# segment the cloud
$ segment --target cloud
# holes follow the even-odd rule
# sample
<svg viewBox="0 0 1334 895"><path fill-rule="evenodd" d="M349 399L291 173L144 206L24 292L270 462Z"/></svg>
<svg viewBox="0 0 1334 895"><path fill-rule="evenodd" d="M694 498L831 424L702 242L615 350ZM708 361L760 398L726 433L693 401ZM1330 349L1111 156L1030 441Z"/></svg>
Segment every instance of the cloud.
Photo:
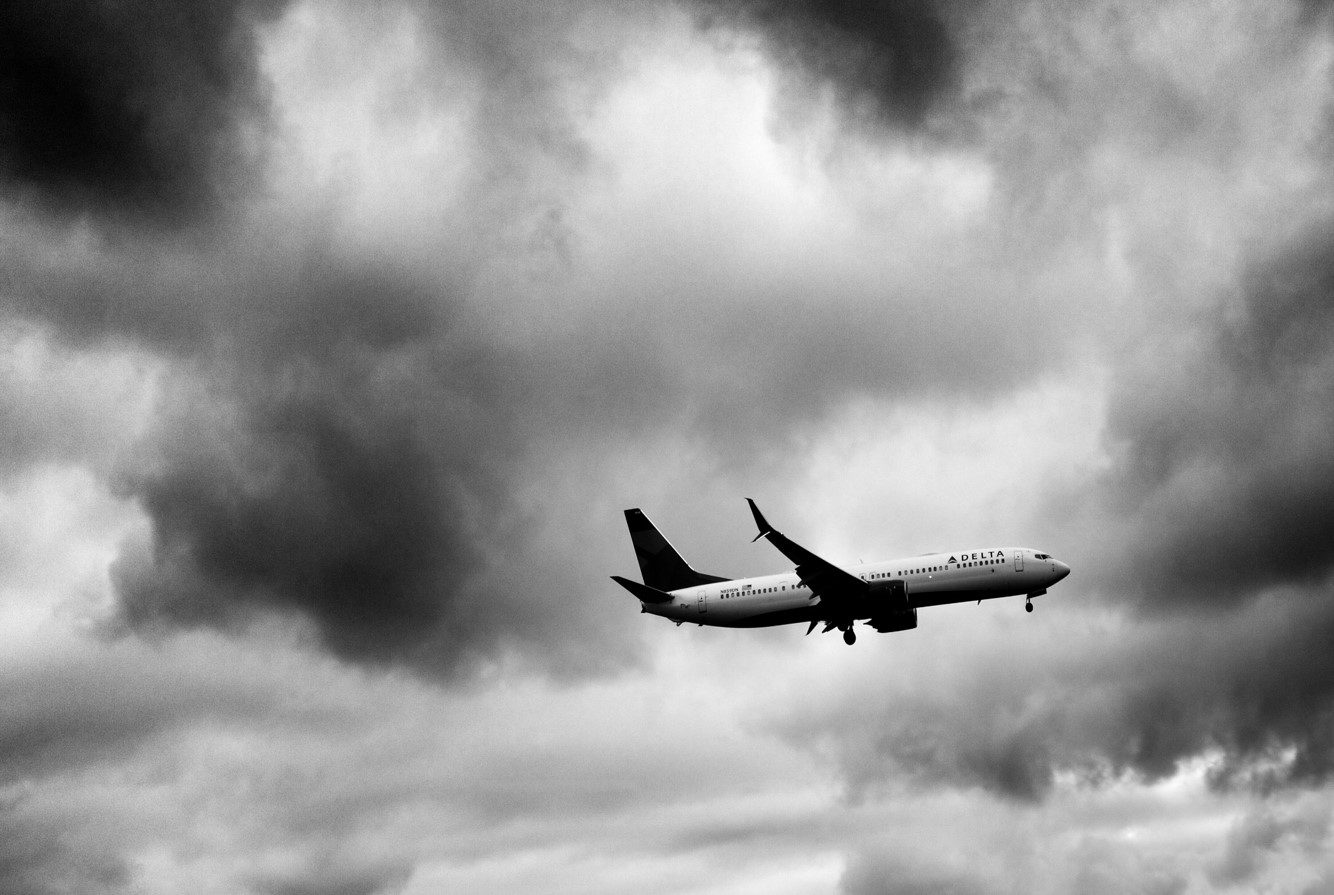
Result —
<svg viewBox="0 0 1334 895"><path fill-rule="evenodd" d="M950 873L935 867L920 867L904 861L881 855L872 858L862 856L851 861L840 881L840 890L851 895L942 895L949 893L981 893L988 890L983 882L965 873Z"/></svg>
<svg viewBox="0 0 1334 895"><path fill-rule="evenodd" d="M253 54L253 24L274 14L283 4L275 2L174 3L153 1L76 3L52 0L7 8L0 21L0 131L4 136L0 165L10 197L34 201L64 217L83 213L179 221L213 210L243 184L261 151L262 97Z"/></svg>
<svg viewBox="0 0 1334 895"><path fill-rule="evenodd" d="M834 85L842 101L852 108L869 108L874 120L919 127L937 104L951 94L960 65L960 49L949 5L926 0L858 2L847 0L704 0L704 23L715 28L725 24L760 32L779 65L799 67L814 78Z"/></svg>
<svg viewBox="0 0 1334 895"><path fill-rule="evenodd" d="M1328 651L1321 648L1332 628L1319 610L1290 611L1277 595L1243 612L1180 626L1153 620L1113 621L1095 610L1066 606L1058 595L1030 619L1007 618L985 641L974 641L980 621L956 611L933 616L933 643L948 635L950 650L919 654L930 647L905 644L889 669L849 671L849 681L835 681L765 712L766 725L785 740L836 762L851 800L902 790L979 789L1022 802L1043 803L1063 778L1095 787L1125 778L1150 784L1175 777L1194 761L1207 760L1206 781L1217 791L1268 792L1322 787L1334 772Z"/></svg>
<svg viewBox="0 0 1334 895"><path fill-rule="evenodd" d="M49 756L35 743L27 764L0 782L0 807L16 806L5 844L13 847L12 878L79 879L100 855L123 867L122 886L135 891L273 892L466 890L511 879L508 890L549 891L553 885L611 892L623 888L625 878L697 880L701 864L718 869L715 878L753 879L736 862L754 866L754 849L770 854L805 840L825 799L819 782L771 793L764 782L776 767L789 777L809 774L808 762L771 738L742 729L724 683L682 692L655 674L638 673L577 687L517 675L482 686L449 688L399 672L371 672L339 663L285 636L236 639L200 631L150 646L134 639L92 644L66 634L60 656L46 657L39 672L10 661L5 672L26 695L0 707L0 719L53 715L78 749L48 739ZM687 781L661 771L691 752L686 741L700 743L714 758ZM105 729L119 706L131 735ZM85 882L72 888L111 888Z"/></svg>
<svg viewBox="0 0 1334 895"><path fill-rule="evenodd" d="M111 893L127 891L132 877L131 868L121 855L97 842L95 835L90 835L87 823L71 817L35 817L21 798L0 806L0 887L15 895L53 895L73 891L95 891Z"/></svg>
<svg viewBox="0 0 1334 895"><path fill-rule="evenodd" d="M431 241L433 251L458 260L434 269L420 261L362 259L378 230L342 243L320 208L280 209L252 195L234 218L196 241L151 231L114 217L100 224L65 227L14 211L10 240L18 261L5 297L17 313L42 322L61 349L123 347L161 357L166 380L154 423L115 468L114 480L150 517L148 537L130 541L115 570L123 621L142 632L206 625L235 630L268 611L306 617L325 646L344 659L453 673L516 644L553 640L575 666L624 661L625 649L612 643L600 657L575 647L575 622L552 637L542 604L527 598L536 576L556 592L574 590L568 575L530 573L511 559L523 553L529 521L513 499L520 457L550 419L543 400L578 387L567 373L555 388L543 384L545 358L523 358L487 335L469 313L460 269L477 244ZM144 43L144 71L127 66L126 101L99 107L107 126L135 135L140 105L147 109L152 133L186 127L202 142L232 135L234 105L253 112L257 14L241 6L180 13L159 43ZM121 184L93 182L103 167L152 169L158 146L125 138L124 157L23 176L62 201L74 187L97 187L96 201L135 214L144 203L194 210L212 180L214 159L201 149L194 161L186 144L180 171ZM219 66L216 95L178 94L180 109L158 91L186 33L211 42L197 64ZM542 156L549 132L517 109L508 117L486 114L477 142L488 146L508 132L518 160ZM451 42L459 19L477 26L463 31L480 43L537 36L545 20L512 34L481 9L439 8L440 42ZM501 67L500 96L476 101L492 112L541 101L520 84L505 92ZM135 30L117 17L147 15L150 9L111 7L86 12L99 28ZM498 194L515 195L514 178L486 167L495 156L479 153L474 177L485 184L500 176ZM492 237L499 209L480 211L465 202L479 244ZM426 80L446 67L428 52L413 75ZM41 133L43 156L59 159L60 132ZM532 89L543 79L543 55L516 52L533 66ZM497 63L477 46L471 59L479 68Z"/></svg>
<svg viewBox="0 0 1334 895"><path fill-rule="evenodd" d="M1074 867L1066 870L1071 889L1093 895L1110 895L1131 890L1153 895L1179 895L1189 890L1190 878L1168 855L1148 853L1136 843L1110 841L1094 836L1086 836L1072 849L1067 858Z"/></svg>
<svg viewBox="0 0 1334 895"><path fill-rule="evenodd" d="M1298 11L919 4L779 3L566 3L97 5L0 14L34 49L0 65L0 127L31 126L0 161L5 366L0 381L7 682L0 704L0 889L395 893L448 890L1155 891L1224 884L1293 889L1328 875L1332 687L1327 495L1329 326L1323 162L1329 34L1293 27ZM793 629L736 632L647 620L604 576L635 569L619 509L643 504L700 568L738 574L779 568L771 548L752 546L743 493L834 560L998 538L1050 547L1076 570L1027 617L1019 602L931 609L916 632L843 644ZM92 638L88 617L111 610L134 637ZM77 25L59 53L49 18Z"/></svg>
<svg viewBox="0 0 1334 895"><path fill-rule="evenodd" d="M524 368L444 321L451 300L388 271L347 269L334 259L321 258L251 287L282 302L268 328L234 334L236 349L206 356L167 398L156 432L124 468L121 488L139 501L153 522L152 544L121 559L116 574L126 618L131 625L234 625L262 607L310 616L326 646L345 658L377 662L402 661L449 670L467 663L471 650L492 650L501 631L483 621L496 610L470 608L505 596L478 588L475 577L486 561L480 546L490 536L506 538L497 521L514 518L504 483L514 464Z"/></svg>
<svg viewBox="0 0 1334 895"><path fill-rule="evenodd" d="M136 438L151 407L152 360L112 349L81 351L54 344L48 328L13 323L0 329L0 347L6 359L0 378L0 474L14 475L35 466L51 464L88 465L105 469L113 462L118 450Z"/></svg>
<svg viewBox="0 0 1334 895"><path fill-rule="evenodd" d="M1243 886L1252 883L1261 872L1267 859L1290 847L1313 854L1322 852L1329 834L1330 816L1328 808L1307 804L1284 810L1280 814L1262 807L1238 819L1228 834L1223 853L1216 862L1205 869L1210 882L1219 887Z"/></svg>
<svg viewBox="0 0 1334 895"><path fill-rule="evenodd" d="M1219 755L1211 778L1218 787L1320 786L1334 769L1329 720L1334 713L1327 648L1334 626L1330 602L1334 560L1329 545L1334 420L1329 411L1334 394L1328 221L1316 220L1292 243L1257 256L1240 272L1235 290L1218 295L1216 308L1196 314L1190 325L1147 336L1145 348L1113 379L1106 434L1110 466L1082 484L1078 506L1071 496L1054 512L1081 520L1072 548L1087 553L1080 568L1093 592L1134 612L1163 638L1141 643L1135 665L1173 671L1156 678L1106 671L1119 681L1121 733L1114 739L1096 738L1075 748L1153 777L1167 774L1194 753ZM1076 759L1024 748L1040 774ZM1186 634L1192 631L1191 659L1182 660ZM1059 729L1088 731L1087 722ZM1124 656L1120 647L1099 653ZM988 777L1007 789L1000 774Z"/></svg>
<svg viewBox="0 0 1334 895"><path fill-rule="evenodd" d="M145 664L144 655L135 648L106 652L95 643L76 643L57 656L45 655L6 667L6 674L13 682L0 705L0 782L9 785L117 762L151 740L181 726L189 726L203 718L234 719L260 713L273 703L273 695L245 687L242 682L200 674L198 669Z"/></svg>
<svg viewBox="0 0 1334 895"><path fill-rule="evenodd" d="M904 282L889 302L878 298L875 266L812 298L774 299L783 271L731 295L726 285L745 274L744 258L708 260L695 272L702 294L678 290L669 271L637 270L636 252L659 250L652 231L612 245L582 226L599 215L627 213L556 190L570 208L570 255L557 270L562 291L578 294L547 326L530 330L522 311L554 299L546 288L526 281L550 249L504 245L507 221L495 208L443 205L443 219L471 224L478 232L454 242L419 227L409 234L436 252L433 258L385 256L380 220L361 206L278 209L256 198L246 215L199 245L139 235L128 245L95 233L62 234L78 251L50 257L37 226L16 241L27 255L15 303L20 312L51 320L70 341L126 340L164 355L167 371L156 423L117 469L116 485L149 516L149 537L128 544L114 571L124 622L140 632L209 626L235 631L271 614L307 619L323 645L350 662L399 663L449 678L511 651L564 669L605 670L631 661L630 639L598 611L592 569L570 568L559 545L533 552L555 525L581 531L580 510L592 506L611 521L592 527L604 542L618 515L596 496L598 466L640 432L665 440L700 437L739 461L749 445L820 420L847 395L871 389L997 389L1019 372L1020 342L992 337L1015 323L1005 304L1029 299L1010 289L989 313L958 322L968 301L949 296L951 281ZM488 119L472 152L504 136L506 152L539 165L550 150L548 133L505 104L506 113ZM564 91L550 81L562 43L533 36L540 49L526 67L550 107L552 133L562 133ZM986 182L964 159L939 169L907 154L901 161L908 180L947 183L959 171ZM503 181L481 194L531 209L551 196ZM542 485L542 470L564 462L565 451L583 460L570 471L587 492ZM491 184L491 155L468 157L465 184ZM568 620L550 624L543 593L570 594ZM729 214L690 239L697 252L738 221ZM451 71L428 51L409 75L419 81ZM506 73L474 102L481 111L506 102ZM919 348L944 317L952 334L944 353ZM813 284L837 259L791 271ZM777 333L756 326L754 308L770 304ZM604 646L596 655L578 646L592 631ZM312 172L286 171L284 192ZM845 317L859 314L876 324L849 329ZM544 18L506 36L521 42ZM687 200L708 201L697 183ZM647 210L657 196L633 196ZM981 287L965 273L967 295ZM383 116L401 125L394 105Z"/></svg>
<svg viewBox="0 0 1334 895"><path fill-rule="evenodd" d="M1259 262L1244 281L1241 305L1185 340L1162 339L1158 358L1128 372L1110 411L1110 439L1123 450L1122 463L1109 487L1109 502L1137 520L1135 536L1127 551L1144 571L1139 587L1152 583L1156 599L1140 602L1144 609L1216 611L1277 586L1299 586L1316 598L1324 592L1318 585L1334 568L1328 534L1334 529L1330 498L1334 487L1334 418L1329 409L1334 392L1332 356L1334 276L1328 262L1330 227L1319 226L1299 244L1273 259ZM1166 357L1178 364L1179 376L1161 377L1159 365Z"/></svg>
<svg viewBox="0 0 1334 895"><path fill-rule="evenodd" d="M3 672L11 683L0 700L0 886L7 892L34 893L135 890L143 875L135 844L153 824L154 781L174 774L178 783L190 785L194 774L171 765L197 730L240 729L273 711L278 701L271 686L257 686L256 676L233 656L222 662L217 651L198 641L178 652L156 651L132 640L113 645L65 631L53 631L49 623L19 634L28 646L10 643Z"/></svg>
<svg viewBox="0 0 1334 895"><path fill-rule="evenodd" d="M346 867L344 861L331 860L326 856L321 856L315 865L298 871L258 877L252 884L255 895L386 895L402 891L411 874L411 868L391 865L373 865L362 867Z"/></svg>
<svg viewBox="0 0 1334 895"><path fill-rule="evenodd" d="M65 159L55 124L6 161L4 309L42 337L0 343L20 364L2 380L7 483L54 477L41 464L90 465L139 519L104 582L108 544L79 545L126 627L142 635L20 663L0 714L0 773L43 810L16 819L14 880L85 866L73 877L189 890L200 879L267 892L551 888L553 879L680 889L790 875L789 888L985 890L995 878L1026 888L1179 892L1207 861L1218 879L1272 880L1328 844L1291 826L1199 822L1257 799L1329 789L1331 696L1328 528L1327 225L1311 218L1327 193L1315 153L1329 86L1319 38L1299 35L1284 14L1208 18L1189 5L1126 15L1037 4L1013 12L924 4L700 3L684 5L569 3L234 6L185 11L100 83L102 46L125 49L117 16L166 13L150 5L72 11L101 42L75 42L63 64L107 118L62 118L114 136ZM619 509L643 504L700 567L731 574L776 569L737 497L755 486L835 559L938 537L1047 539L1076 572L1029 618L1018 604L933 609L917 632L843 646L796 630L682 630L643 617L603 576L634 568ZM937 831L992 829L974 863L940 854L906 805L931 811ZM1136 860L1127 842L1167 810L1182 857ZM38 586L62 557L42 540L15 573ZM84 816L120 818L100 839L52 807L68 795ZM179 167L160 168L158 134L180 140ZM258 652L275 662L260 682L234 670ZM207 45L195 60L179 49L195 26ZM164 85L179 66L185 96L178 108ZM179 654L207 643L200 665L183 670ZM891 848L868 841L866 829L895 831ZM1047 846L1065 862L1035 871ZM145 671L113 657L138 648Z"/></svg>
<svg viewBox="0 0 1334 895"><path fill-rule="evenodd" d="M722 236L745 228L745 212L781 220L782 207L734 208L684 240L693 257L644 270L643 253L660 253L680 232L634 231L662 197L654 192L584 195L570 185L601 186L599 124L580 117L613 66L575 39L559 17L513 8L515 19L468 6L403 7L412 23L428 25L406 68L376 60L343 66L357 41L339 41L365 24L372 34L402 38L392 14L365 22L348 7L294 8L259 37L254 30L277 7L222 7L197 26L219 59L204 53L198 64L223 66L216 93L186 94L182 122L173 116L159 127L224 141L243 130L236 115L265 117L279 146L323 132L303 131L286 117L317 61L372 95L362 141L388 145L417 132L420 94L458 112L461 193L402 230L415 246L405 257L385 238L384 204L366 206L351 201L366 184L385 183L352 165L340 186L321 184L296 150L255 174L271 177L281 207L255 193L233 208L235 215L199 240L147 231L117 219L72 228L13 212L16 271L8 298L14 313L44 322L63 346L127 345L160 357L165 381L155 423L116 468L121 495L137 502L150 519L147 537L129 541L114 571L123 621L140 632L210 626L236 631L271 613L308 619L317 637L340 658L372 664L401 663L449 677L510 651L584 670L617 667L629 659L629 640L606 619L588 611L598 597L585 570L562 568L563 549L546 543L538 564L523 558L554 526L580 526L580 507L606 504L574 491L565 505L529 497L564 451L585 458L572 472L595 489L598 460L646 432L664 442L702 437L739 469L754 447L822 420L851 394L963 390L987 394L1026 374L1018 340L993 337L1013 329L1032 299L1008 285L983 313L972 302L989 278L967 271L903 277L903 261L858 265L859 251L825 238L827 252L801 250L810 231L791 227L777 241L756 239L760 254L792 247L799 262L755 277L752 254L716 257ZM934 206L919 227L964 228L985 207L987 172L972 158L939 165L907 149L884 171L869 163L865 171L915 195L949 184L963 211ZM794 40L805 24L872 46L878 66L936 21L927 10L876 12L866 23L842 9L808 6L781 12ZM193 208L217 171L204 150L173 176L112 185L95 194L105 206ZM126 133L138 133L130 105L176 115L156 90L181 38L168 30L100 112ZM90 182L92 167L23 175L57 199ZM901 112L931 77L895 74L877 95ZM547 622L548 609L532 593L580 594L568 603L570 622ZM515 220L560 222L547 237L516 243ZM685 207L711 200L698 179L678 196ZM130 142L124 151L149 168L156 144ZM87 13L120 34L120 7ZM801 174L778 170L779 188L800 191ZM592 630L605 644L600 656L577 645ZM942 351L924 351L931 332L950 332ZM1003 264L1003 254L983 245L984 268ZM847 234L856 217L838 218L831 234ZM254 83L262 74L276 79L270 95ZM746 188L762 197L770 182L760 178ZM820 281L847 267L834 288Z"/></svg>

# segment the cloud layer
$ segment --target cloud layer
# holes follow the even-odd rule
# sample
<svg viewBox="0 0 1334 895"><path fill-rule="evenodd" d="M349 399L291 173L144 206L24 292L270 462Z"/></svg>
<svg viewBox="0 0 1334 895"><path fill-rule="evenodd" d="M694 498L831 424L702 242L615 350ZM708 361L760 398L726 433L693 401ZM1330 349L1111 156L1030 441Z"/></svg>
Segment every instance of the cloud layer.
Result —
<svg viewBox="0 0 1334 895"><path fill-rule="evenodd" d="M1202 892L1241 886L1313 891L1333 876L1327 803L1334 758L1331 341L1329 108L1332 34L1320 5L1119 5L569 0L558 4L48 3L0 14L0 350L0 507L7 694L0 702L0 878L13 891L412 892L455 889L752 890ZM747 493L794 538L838 561L998 540L1049 548L1076 569L1030 616L1005 604L932 609L916 632L843 644L800 632L678 629L644 617L605 577L634 570L620 509L642 505L697 567L730 575L774 570L782 560L750 539Z"/></svg>

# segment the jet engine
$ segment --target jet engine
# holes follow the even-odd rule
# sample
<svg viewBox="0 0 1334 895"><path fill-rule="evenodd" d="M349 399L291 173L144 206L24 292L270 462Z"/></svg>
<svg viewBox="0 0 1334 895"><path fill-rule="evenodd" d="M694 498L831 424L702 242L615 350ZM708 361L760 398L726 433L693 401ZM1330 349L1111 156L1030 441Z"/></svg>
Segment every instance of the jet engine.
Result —
<svg viewBox="0 0 1334 895"><path fill-rule="evenodd" d="M867 624L882 633L909 630L917 627L917 609L912 606L907 594L905 581L898 579L873 583L868 595L871 613Z"/></svg>

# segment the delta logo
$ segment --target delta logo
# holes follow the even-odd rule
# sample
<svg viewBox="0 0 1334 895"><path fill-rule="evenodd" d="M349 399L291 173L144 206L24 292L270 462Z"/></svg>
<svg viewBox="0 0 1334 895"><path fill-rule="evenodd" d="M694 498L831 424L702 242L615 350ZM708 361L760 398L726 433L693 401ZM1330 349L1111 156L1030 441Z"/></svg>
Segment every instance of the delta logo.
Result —
<svg viewBox="0 0 1334 895"><path fill-rule="evenodd" d="M1004 553L1000 550L982 551L956 555L951 555L947 561L950 564L983 559L1000 558L1004 558Z"/></svg>

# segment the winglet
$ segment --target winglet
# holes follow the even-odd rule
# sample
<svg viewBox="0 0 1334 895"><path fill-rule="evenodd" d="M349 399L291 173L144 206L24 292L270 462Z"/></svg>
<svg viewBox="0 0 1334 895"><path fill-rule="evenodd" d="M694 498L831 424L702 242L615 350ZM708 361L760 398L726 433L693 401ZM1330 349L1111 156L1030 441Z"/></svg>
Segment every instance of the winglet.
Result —
<svg viewBox="0 0 1334 895"><path fill-rule="evenodd" d="M773 531L772 528L764 517L753 499L746 498L760 533L752 540L752 544Z"/></svg>

